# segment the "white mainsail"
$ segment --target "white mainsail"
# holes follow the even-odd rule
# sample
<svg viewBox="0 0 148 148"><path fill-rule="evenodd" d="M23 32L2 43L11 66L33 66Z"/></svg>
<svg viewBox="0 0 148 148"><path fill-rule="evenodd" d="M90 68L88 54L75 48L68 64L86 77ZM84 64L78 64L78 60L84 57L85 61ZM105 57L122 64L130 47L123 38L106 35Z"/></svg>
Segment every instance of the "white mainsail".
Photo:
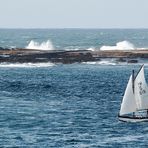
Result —
<svg viewBox="0 0 148 148"><path fill-rule="evenodd" d="M143 65L136 77L134 82L135 90L135 97L138 109L138 110L147 109L148 109L148 89L144 74L144 67Z"/></svg>
<svg viewBox="0 0 148 148"><path fill-rule="evenodd" d="M133 84L132 79L133 78L132 75L131 75L128 82L124 95L121 106L120 113L118 114L122 115L130 113L137 111L137 107L134 92L133 94L132 82Z"/></svg>

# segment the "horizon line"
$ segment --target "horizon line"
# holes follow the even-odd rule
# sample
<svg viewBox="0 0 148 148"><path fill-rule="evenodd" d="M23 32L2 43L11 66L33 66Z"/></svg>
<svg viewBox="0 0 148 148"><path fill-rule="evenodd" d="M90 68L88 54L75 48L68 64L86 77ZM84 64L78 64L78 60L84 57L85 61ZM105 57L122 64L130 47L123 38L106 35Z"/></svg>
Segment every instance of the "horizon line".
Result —
<svg viewBox="0 0 148 148"><path fill-rule="evenodd" d="M87 27L82 28L84 27L48 27L50 28L46 27L0 27L0 29L85 29L83 30L88 29L134 29L132 30L137 29L148 29L148 27L137 27L133 28L129 27L115 27L117 28L113 27L107 27L109 28L105 27L104 28L102 27L94 27L96 28L91 27L85 28Z"/></svg>

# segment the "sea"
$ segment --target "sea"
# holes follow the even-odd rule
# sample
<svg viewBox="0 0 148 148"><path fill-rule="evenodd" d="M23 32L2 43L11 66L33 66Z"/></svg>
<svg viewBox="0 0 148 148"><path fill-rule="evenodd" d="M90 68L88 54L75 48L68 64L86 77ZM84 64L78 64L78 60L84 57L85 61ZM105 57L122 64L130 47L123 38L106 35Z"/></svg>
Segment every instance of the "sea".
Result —
<svg viewBox="0 0 148 148"><path fill-rule="evenodd" d="M125 63L121 64L106 60L104 61L67 64L41 63L14 63L1 63L0 66L0 147L16 147L14 148L21 147L26 148L30 147L49 148L88 148L111 147L115 148L122 147L127 148L144 147L148 147L148 122L134 123L122 122L118 120L118 115L123 95L130 75L133 69L137 72L142 64L145 64L145 72L146 80L148 80L148 63L138 63L133 64ZM124 50L129 49L133 50L142 49L148 50L148 29L0 29L0 47L7 48L26 48L31 49L38 48L42 50L97 50L114 49Z"/></svg>

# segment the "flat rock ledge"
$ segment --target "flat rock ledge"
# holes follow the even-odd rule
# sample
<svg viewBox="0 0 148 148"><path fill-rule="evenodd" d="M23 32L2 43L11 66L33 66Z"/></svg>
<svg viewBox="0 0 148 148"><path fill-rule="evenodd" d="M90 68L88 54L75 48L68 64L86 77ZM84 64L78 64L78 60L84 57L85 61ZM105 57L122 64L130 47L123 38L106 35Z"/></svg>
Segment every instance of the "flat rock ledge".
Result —
<svg viewBox="0 0 148 148"><path fill-rule="evenodd" d="M122 62L137 63L139 59L143 59L148 60L148 50L124 50L121 51L117 50L102 51L98 50L94 51L84 50L71 51L73 50L66 51L62 50L55 50L51 51L43 50L31 49L15 48L11 49L5 48L0 47L0 63L6 62L9 63L40 63L47 62L58 63L69 64L77 62L88 62L99 61L103 59L109 58L114 59L118 62Z"/></svg>

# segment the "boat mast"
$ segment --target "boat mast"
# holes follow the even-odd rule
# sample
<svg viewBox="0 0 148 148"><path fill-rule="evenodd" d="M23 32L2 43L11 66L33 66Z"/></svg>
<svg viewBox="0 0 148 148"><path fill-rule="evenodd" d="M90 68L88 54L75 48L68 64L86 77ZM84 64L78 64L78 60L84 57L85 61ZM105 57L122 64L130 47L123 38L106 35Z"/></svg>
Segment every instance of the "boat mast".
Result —
<svg viewBox="0 0 148 148"><path fill-rule="evenodd" d="M135 78L134 80L134 69L132 72L132 83L133 95L135 91L134 82ZM135 112L133 112L133 117L135 117Z"/></svg>
<svg viewBox="0 0 148 148"><path fill-rule="evenodd" d="M132 72L132 84L133 94L135 90L134 83L134 69Z"/></svg>

